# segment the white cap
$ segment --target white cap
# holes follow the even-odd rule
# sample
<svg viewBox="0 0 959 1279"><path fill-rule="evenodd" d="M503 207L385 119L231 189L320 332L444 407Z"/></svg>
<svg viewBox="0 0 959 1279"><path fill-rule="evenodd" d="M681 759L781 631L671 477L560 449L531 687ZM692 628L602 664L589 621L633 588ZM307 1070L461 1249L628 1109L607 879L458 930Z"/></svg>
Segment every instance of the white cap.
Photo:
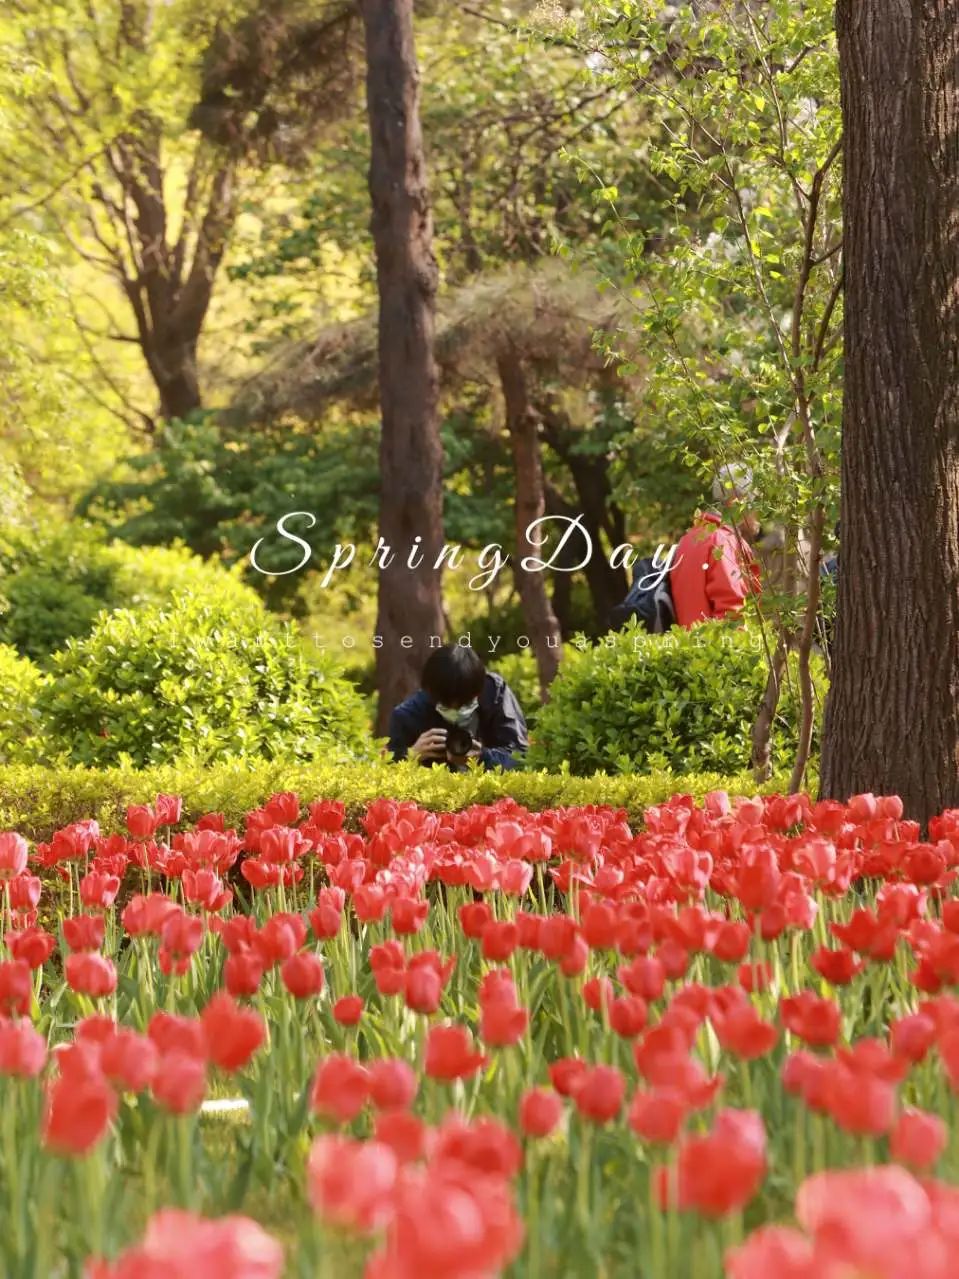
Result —
<svg viewBox="0 0 959 1279"><path fill-rule="evenodd" d="M741 463L727 463L720 467L713 481L712 492L714 500L718 503L726 503L732 501L747 501L753 498L753 473L749 467Z"/></svg>

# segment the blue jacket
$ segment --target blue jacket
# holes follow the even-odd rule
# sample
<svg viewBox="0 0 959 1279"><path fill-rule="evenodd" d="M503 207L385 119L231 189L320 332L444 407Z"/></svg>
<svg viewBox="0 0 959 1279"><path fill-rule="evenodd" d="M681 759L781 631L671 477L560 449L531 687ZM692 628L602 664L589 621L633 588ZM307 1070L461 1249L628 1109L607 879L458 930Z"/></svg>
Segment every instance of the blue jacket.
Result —
<svg viewBox="0 0 959 1279"><path fill-rule="evenodd" d="M480 760L487 767L519 768L522 763L514 754L524 754L528 747L528 733L524 715L514 694L504 679L498 674L487 672L478 707L479 725L478 734L482 747ZM433 728L445 728L449 726L439 714L426 692L421 689L392 710L388 726L388 748L395 760L402 760L422 733ZM423 761L429 763L443 761Z"/></svg>

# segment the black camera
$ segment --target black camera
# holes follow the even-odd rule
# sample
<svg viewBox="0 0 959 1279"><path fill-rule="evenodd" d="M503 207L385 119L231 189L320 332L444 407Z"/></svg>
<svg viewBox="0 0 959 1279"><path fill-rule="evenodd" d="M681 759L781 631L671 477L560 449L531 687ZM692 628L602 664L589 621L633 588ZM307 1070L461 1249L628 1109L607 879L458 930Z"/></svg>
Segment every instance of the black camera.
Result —
<svg viewBox="0 0 959 1279"><path fill-rule="evenodd" d="M447 758L461 758L467 755L473 748L473 739L469 730L459 725L452 725L447 728L446 743Z"/></svg>

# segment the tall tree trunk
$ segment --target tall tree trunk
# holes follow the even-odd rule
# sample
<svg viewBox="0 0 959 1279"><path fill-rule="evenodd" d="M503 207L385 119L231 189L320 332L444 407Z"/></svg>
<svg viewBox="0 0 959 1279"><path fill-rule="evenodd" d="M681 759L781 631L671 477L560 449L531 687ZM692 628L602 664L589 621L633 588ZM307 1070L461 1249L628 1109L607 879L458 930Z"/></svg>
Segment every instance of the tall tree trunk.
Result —
<svg viewBox="0 0 959 1279"><path fill-rule="evenodd" d="M156 351L149 362L154 374L160 398L160 412L163 419L184 419L203 406L198 375L196 344L191 341L178 341L174 339L166 349Z"/></svg>
<svg viewBox="0 0 959 1279"><path fill-rule="evenodd" d="M626 542L625 521L621 510L613 500L609 476L609 458L602 454L578 454L574 446L577 435L565 415L550 405L539 402L536 407L543 421L546 443L569 470L576 493L579 508L567 508L570 514L582 514L584 526L593 542L594 553L584 571L596 615L599 632L607 630L609 614L614 606L621 602L629 587L629 579L623 569L613 567L602 550L601 535L605 534L611 548Z"/></svg>
<svg viewBox="0 0 959 1279"><path fill-rule="evenodd" d="M550 558L544 549L531 541L527 531L533 522L543 517L546 507L538 431L538 419L530 405L525 377L518 352L510 345L503 348L496 359L505 402L506 418L514 464L515 496L516 579L524 620L536 657L541 696L545 701L549 686L557 673L561 659L560 628L549 597L543 572L523 571L521 561L527 556Z"/></svg>
<svg viewBox="0 0 959 1279"><path fill-rule="evenodd" d="M438 374L434 356L435 303L438 273L432 247L432 224L419 112L419 77L414 48L412 0L360 0L366 43L368 112L372 146L369 179L379 295L379 376L382 424L380 447L380 536L396 556L379 574L377 633L383 637L377 656L377 732L384 733L392 706L416 689L432 635L444 633L440 576L433 562L442 545L442 454L438 418ZM423 562L409 568L408 548L419 536Z"/></svg>
<svg viewBox="0 0 959 1279"><path fill-rule="evenodd" d="M822 793L839 798L863 791L901 794L908 815L923 822L946 806L959 806L959 142L959 5L953 0L908 5L886 0L838 0L837 13L844 125L845 383L842 453L842 553L831 692L828 700L822 767Z"/></svg>

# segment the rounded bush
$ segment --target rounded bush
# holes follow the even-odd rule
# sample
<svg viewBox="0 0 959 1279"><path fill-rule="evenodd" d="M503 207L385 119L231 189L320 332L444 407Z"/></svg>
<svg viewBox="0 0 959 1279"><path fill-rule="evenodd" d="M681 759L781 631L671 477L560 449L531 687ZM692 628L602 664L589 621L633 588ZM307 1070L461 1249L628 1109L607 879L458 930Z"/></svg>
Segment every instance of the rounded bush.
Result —
<svg viewBox="0 0 959 1279"><path fill-rule="evenodd" d="M185 591L225 606L254 608L260 603L256 592L241 581L239 568L228 570L215 562L202 560L183 546L136 548L123 543L105 543L100 533L81 523L74 522L37 536L20 533L0 544L0 642L6 642L31 659L44 663L70 639L89 635L101 610L167 604L175 593Z"/></svg>
<svg viewBox="0 0 959 1279"><path fill-rule="evenodd" d="M142 767L186 756L206 762L234 757L295 760L353 758L370 753L371 742L363 701L330 660L307 661L295 629L272 622L261 608L230 608L182 594L169 606L102 613L89 637L72 641L53 659L51 680L38 693L42 730L68 762L102 767L119 763Z"/></svg>
<svg viewBox="0 0 959 1279"><path fill-rule="evenodd" d="M43 675L33 663L19 655L11 646L0 644L0 764L37 762L41 757L41 744L38 736L39 718L36 701L39 690L44 681Z"/></svg>
<svg viewBox="0 0 959 1279"><path fill-rule="evenodd" d="M749 767L752 747L751 734L767 679L765 648L758 630L733 623L706 622L686 631L676 627L664 635L651 635L632 622L625 630L605 636L593 646L567 645L558 677L551 686L549 701L539 714L528 760L532 767L555 769L565 766L580 776L595 772L626 773L666 769L676 772L736 772ZM786 767L796 744L799 700L794 661L783 690L772 736L773 768ZM824 679L817 659L813 675L821 691Z"/></svg>

